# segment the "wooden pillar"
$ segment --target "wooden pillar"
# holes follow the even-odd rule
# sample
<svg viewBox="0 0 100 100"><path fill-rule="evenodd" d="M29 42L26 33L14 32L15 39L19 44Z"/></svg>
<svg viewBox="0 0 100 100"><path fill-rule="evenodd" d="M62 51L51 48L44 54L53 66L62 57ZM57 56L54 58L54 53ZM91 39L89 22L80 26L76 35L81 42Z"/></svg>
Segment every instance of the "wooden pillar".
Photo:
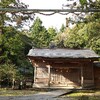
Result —
<svg viewBox="0 0 100 100"><path fill-rule="evenodd" d="M84 81L83 70L83 66L81 66L81 83L82 89L84 86Z"/></svg>
<svg viewBox="0 0 100 100"><path fill-rule="evenodd" d="M94 70L93 61L92 63L92 76L93 86L94 84Z"/></svg>
<svg viewBox="0 0 100 100"><path fill-rule="evenodd" d="M36 73L37 69L35 65L34 70L34 79L33 88L34 86L34 85L36 81Z"/></svg>
<svg viewBox="0 0 100 100"><path fill-rule="evenodd" d="M50 69L50 65L47 65L48 69L48 87L50 87L51 76Z"/></svg>

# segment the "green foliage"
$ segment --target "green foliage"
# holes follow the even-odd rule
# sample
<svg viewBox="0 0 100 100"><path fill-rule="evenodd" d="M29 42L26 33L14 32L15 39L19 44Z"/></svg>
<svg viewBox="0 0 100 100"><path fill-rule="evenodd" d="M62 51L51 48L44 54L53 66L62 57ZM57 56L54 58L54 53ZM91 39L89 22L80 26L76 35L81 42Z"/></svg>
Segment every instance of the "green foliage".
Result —
<svg viewBox="0 0 100 100"><path fill-rule="evenodd" d="M25 76L24 74L25 74L24 70L27 68L29 68L29 71L31 74L32 77L32 66L28 60L26 56L28 52L32 45L31 40L32 39L27 36L28 35L24 35L24 31L22 34L22 32L17 30L18 27L14 28L16 27L12 26L12 23L14 23L13 25L17 26L21 26L18 28L22 28L20 27L24 25L21 23L25 22L33 17L32 14L28 14L20 12L0 12L0 79L7 79L12 80L12 78L16 78L17 80L18 76L20 80L22 76L22 75ZM0 3L0 7L3 8L27 8L27 6L23 3L22 3L18 0L1 0Z"/></svg>
<svg viewBox="0 0 100 100"><path fill-rule="evenodd" d="M51 28L47 28L49 29L47 30L49 34L49 39L48 37L49 44L52 40L53 42L55 37L57 34L57 30L52 27L49 27Z"/></svg>
<svg viewBox="0 0 100 100"><path fill-rule="evenodd" d="M59 47L67 48L76 49L85 49L83 48L87 49L86 48L90 49L89 48L93 50L98 54L100 54L100 13L98 12L94 13L93 13L86 16L85 21L81 22L83 23L78 23L71 29L66 28L62 34L62 32L58 34L57 35L55 38L55 42L58 48Z"/></svg>
<svg viewBox="0 0 100 100"><path fill-rule="evenodd" d="M2 97L7 96L25 96L26 95L28 96L41 92L39 91L27 89L23 90L14 90L6 88L1 88L0 91L0 96L4 96ZM44 92L44 91L43 90L43 92Z"/></svg>
<svg viewBox="0 0 100 100"><path fill-rule="evenodd" d="M61 31L63 33L66 27L64 25L63 23L60 29L60 33Z"/></svg>
<svg viewBox="0 0 100 100"><path fill-rule="evenodd" d="M15 65L11 64L2 64L4 65L0 65L0 81L3 80L7 80L12 81L14 77L15 80L16 78L16 80L21 78L17 68Z"/></svg>
<svg viewBox="0 0 100 100"><path fill-rule="evenodd" d="M65 33L60 33L57 35L56 36L54 40L54 42L58 48L63 48L64 46L64 42L63 44L65 37L63 37L63 34Z"/></svg>
<svg viewBox="0 0 100 100"><path fill-rule="evenodd" d="M87 3L87 0L79 0L82 6L83 5Z"/></svg>
<svg viewBox="0 0 100 100"><path fill-rule="evenodd" d="M69 28L65 28L64 32L61 32L57 34L54 38L54 42L57 47L60 48L64 48L65 47L64 44L65 39L69 37L69 34L68 34L70 30Z"/></svg>
<svg viewBox="0 0 100 100"><path fill-rule="evenodd" d="M81 35L73 34L71 34L69 38L64 41L64 46L67 48L74 48L75 49L84 48L85 42L84 37L83 39Z"/></svg>
<svg viewBox="0 0 100 100"><path fill-rule="evenodd" d="M92 50L93 50L98 54L100 55L100 35L99 37L95 37L92 39L91 40L89 46Z"/></svg>
<svg viewBox="0 0 100 100"><path fill-rule="evenodd" d="M18 56L18 54L21 50L22 51L23 48L22 48L24 44L22 42L20 38L20 36L16 30L17 29L15 29L11 27L8 27L4 29L5 34L2 36L2 45L1 43L2 47L2 53L0 57L2 59L0 61L4 61L1 63L7 63L5 62L9 63L13 61L16 62L16 56Z"/></svg>
<svg viewBox="0 0 100 100"><path fill-rule="evenodd" d="M32 71L33 73L32 66L28 60L26 56L28 52L31 47L30 43L31 39L24 35L19 31L18 32L15 28L11 27L5 27L4 29L4 33L6 34L2 34L0 37L1 38L0 45L0 63L1 69L5 71L6 73L8 70L8 69L16 72L17 70L18 74L16 73L17 76L15 77L21 77L21 76L25 77L25 75L23 74L25 74L24 70L27 68L29 68L29 74L30 72L32 77ZM2 73L2 75L6 75L5 73ZM11 76L7 75L9 78L13 76ZM11 68L8 67L12 66L11 67ZM13 67L15 66L16 68ZM9 74L8 72L7 74ZM3 76L5 77L7 77L5 76ZM4 66L6 67L3 67Z"/></svg>
<svg viewBox="0 0 100 100"><path fill-rule="evenodd" d="M87 7L87 0L79 0L80 4L81 4L82 8Z"/></svg>
<svg viewBox="0 0 100 100"><path fill-rule="evenodd" d="M8 0L10 1L6 0L1 0L0 5L2 7L9 7L11 3L14 4L18 3L14 0Z"/></svg>
<svg viewBox="0 0 100 100"><path fill-rule="evenodd" d="M84 48L84 47L86 44L87 38L88 38L86 34L87 33L86 30L87 32L85 24L78 24L80 25L76 25L72 30L71 28L68 34L70 35L65 39L64 44L64 46L68 48L78 48L76 49L80 48Z"/></svg>
<svg viewBox="0 0 100 100"><path fill-rule="evenodd" d="M54 36L56 35L56 30L52 28L49 28L47 31L46 29L43 25L42 27L42 21L37 17L32 26L30 32L32 33L33 45L34 47L39 48L47 48L49 45L50 41L52 41Z"/></svg>
<svg viewBox="0 0 100 100"><path fill-rule="evenodd" d="M88 9L89 8L99 9L100 7L100 0L79 0L79 1L81 5L82 9L84 8Z"/></svg>
<svg viewBox="0 0 100 100"><path fill-rule="evenodd" d="M96 1L89 0L89 4L90 6L88 7L92 8L96 9L94 8L99 9L100 7L100 0L94 0Z"/></svg>
<svg viewBox="0 0 100 100"><path fill-rule="evenodd" d="M95 13L91 16L89 16L91 15L87 16L87 20L92 20L87 22L88 23L80 23L76 25L73 29L70 30L68 34L69 34L69 38L68 36L64 41L64 46L67 48L78 48L76 49L81 48L90 48L96 52L96 53L100 54L100 16L99 18L100 14L100 13ZM91 19L88 19L89 18Z"/></svg>

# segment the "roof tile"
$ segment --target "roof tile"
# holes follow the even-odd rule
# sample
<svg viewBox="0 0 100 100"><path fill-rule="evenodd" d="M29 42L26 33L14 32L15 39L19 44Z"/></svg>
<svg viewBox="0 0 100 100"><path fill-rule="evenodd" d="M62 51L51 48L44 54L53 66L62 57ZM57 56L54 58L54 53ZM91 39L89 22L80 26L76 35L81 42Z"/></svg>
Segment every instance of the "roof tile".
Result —
<svg viewBox="0 0 100 100"><path fill-rule="evenodd" d="M82 49L84 50L77 49L79 50L73 49L31 49L28 54L28 56L38 57L42 57L55 58L100 58L100 56L97 55L94 51L90 50L86 50Z"/></svg>

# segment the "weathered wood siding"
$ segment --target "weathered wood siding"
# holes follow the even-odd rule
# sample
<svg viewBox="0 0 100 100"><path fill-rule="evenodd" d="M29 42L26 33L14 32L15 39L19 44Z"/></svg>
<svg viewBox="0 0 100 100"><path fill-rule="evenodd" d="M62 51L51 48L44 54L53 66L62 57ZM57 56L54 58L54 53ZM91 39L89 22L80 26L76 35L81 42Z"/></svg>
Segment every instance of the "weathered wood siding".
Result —
<svg viewBox="0 0 100 100"><path fill-rule="evenodd" d="M52 68L51 71L51 86L59 86L72 87L70 86L76 87L80 85L80 70L75 68Z"/></svg>
<svg viewBox="0 0 100 100"><path fill-rule="evenodd" d="M59 86L72 87L72 86L75 87L80 86L80 68L77 62L75 65L74 63L64 62L66 63L52 63L51 74L51 86Z"/></svg>
<svg viewBox="0 0 100 100"><path fill-rule="evenodd" d="M47 87L49 86L54 87L52 86L57 87L55 86L60 87L77 87L75 88L80 87L89 87L94 85L94 77L93 66L93 62L89 60L73 60L75 59L66 61L63 59L64 60L60 59L62 60L55 59L51 60L39 59L33 61L33 65L35 68L34 82L36 86L43 87ZM49 64L50 68L48 66Z"/></svg>
<svg viewBox="0 0 100 100"><path fill-rule="evenodd" d="M93 66L93 62L87 62L83 63L83 69L84 83L84 87L87 87L94 86L94 77Z"/></svg>
<svg viewBox="0 0 100 100"><path fill-rule="evenodd" d="M48 71L48 67L47 67L45 62L42 60L35 60L37 61L33 61L33 65L35 69L34 74L34 83L35 87L44 87L48 86L49 76Z"/></svg>
<svg viewBox="0 0 100 100"><path fill-rule="evenodd" d="M95 87L96 88L100 89L100 67L94 67L94 75Z"/></svg>

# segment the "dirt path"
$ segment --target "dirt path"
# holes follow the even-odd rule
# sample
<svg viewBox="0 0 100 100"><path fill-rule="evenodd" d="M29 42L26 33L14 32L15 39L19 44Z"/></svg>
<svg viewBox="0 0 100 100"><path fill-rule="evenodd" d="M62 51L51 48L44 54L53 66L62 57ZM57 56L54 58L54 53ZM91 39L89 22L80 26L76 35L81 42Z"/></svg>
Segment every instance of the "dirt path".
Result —
<svg viewBox="0 0 100 100"><path fill-rule="evenodd" d="M70 100L65 98L66 99L63 98L59 98L59 96L70 92L73 90L57 90L55 91L47 92L35 94L30 96L10 96L2 97L1 95L0 100Z"/></svg>

